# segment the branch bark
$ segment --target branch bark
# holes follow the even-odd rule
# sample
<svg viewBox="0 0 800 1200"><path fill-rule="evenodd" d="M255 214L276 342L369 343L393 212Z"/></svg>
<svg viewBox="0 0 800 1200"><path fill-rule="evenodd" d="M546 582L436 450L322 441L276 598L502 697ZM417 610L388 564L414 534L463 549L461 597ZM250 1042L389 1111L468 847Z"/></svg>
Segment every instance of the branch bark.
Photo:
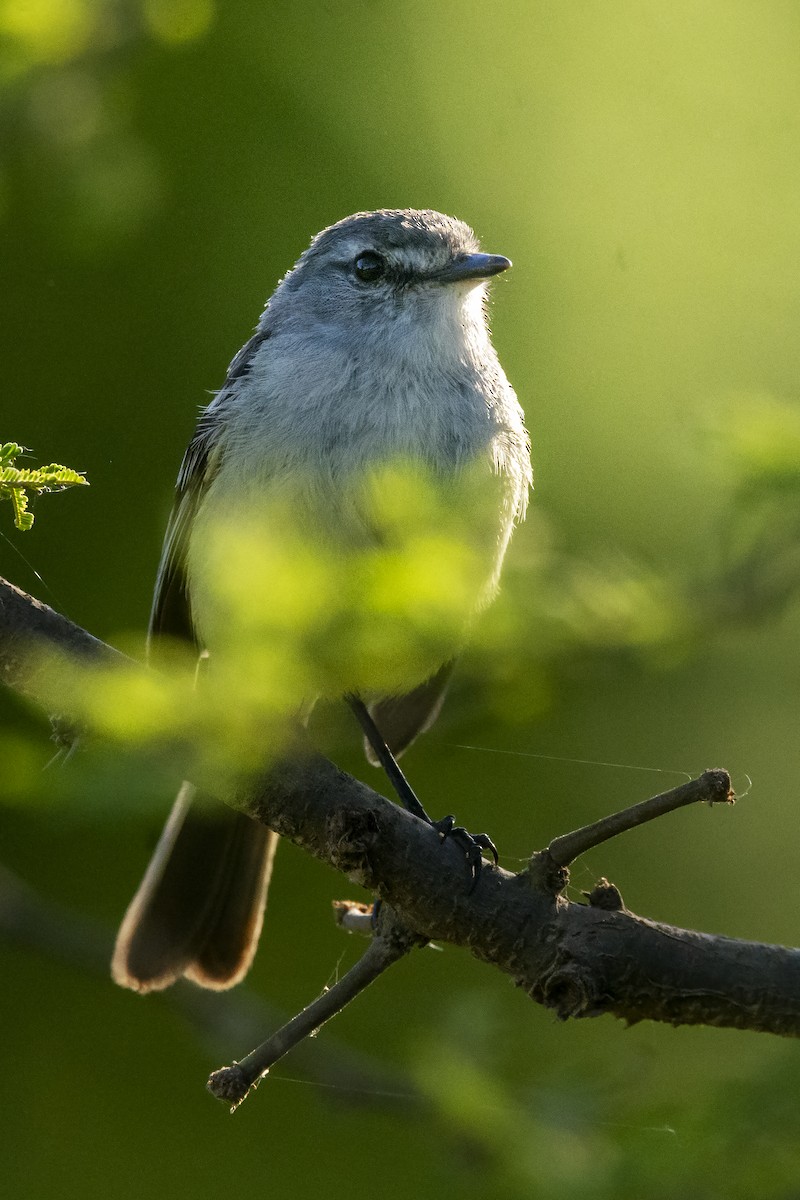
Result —
<svg viewBox="0 0 800 1200"><path fill-rule="evenodd" d="M627 910L616 888L601 879L585 905L571 902L563 895L569 872L547 849L534 855L526 869L515 875L486 865L473 892L466 887L463 855L448 841L441 842L434 830L307 748L274 766L226 800L328 863L390 905L401 924L422 938L459 945L512 977L529 996L565 1019L611 1013L631 1023L647 1018L671 1024L709 1024L793 1036L800 1034L800 950L685 930L645 919ZM115 661L122 657L59 615L0 580L0 677L17 690L41 698L40 686L32 687L25 674L25 646L32 642ZM650 816L690 800L716 802L730 798L730 781L726 771L714 770L650 803ZM555 841L556 858L568 860L577 842ZM641 810L618 826L630 827L641 819Z"/></svg>

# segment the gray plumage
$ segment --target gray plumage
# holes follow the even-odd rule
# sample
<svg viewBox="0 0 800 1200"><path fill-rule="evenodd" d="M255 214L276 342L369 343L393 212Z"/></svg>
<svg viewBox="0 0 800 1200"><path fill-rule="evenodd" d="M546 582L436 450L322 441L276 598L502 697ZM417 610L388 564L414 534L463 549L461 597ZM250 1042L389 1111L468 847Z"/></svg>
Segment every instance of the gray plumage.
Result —
<svg viewBox="0 0 800 1200"><path fill-rule="evenodd" d="M151 619L151 637L177 636L213 653L221 626L208 566L211 541L221 519L244 521L278 503L291 515L280 536L315 540L333 556L381 543L380 519L364 500L363 480L379 466L397 461L421 468L446 488L451 480L476 479L475 501L488 534L474 530L482 575L473 595L466 598L462 625L423 671L387 660L376 674L384 686L376 692L366 678L343 679L342 691L370 691L371 711L388 744L398 754L435 719L468 622L493 596L514 523L523 517L531 480L529 445L520 407L491 344L485 313L485 279L511 265L506 259L481 253L473 232L463 223L433 211L387 210L353 215L320 233L275 290L251 339L233 359L224 386L203 413L183 461L159 570ZM113 963L116 981L141 991L164 987L184 972L206 987L227 987L238 981L250 965L260 926L276 838L229 810L194 815L185 785L148 871L121 928ZM304 696L306 711L316 697Z"/></svg>

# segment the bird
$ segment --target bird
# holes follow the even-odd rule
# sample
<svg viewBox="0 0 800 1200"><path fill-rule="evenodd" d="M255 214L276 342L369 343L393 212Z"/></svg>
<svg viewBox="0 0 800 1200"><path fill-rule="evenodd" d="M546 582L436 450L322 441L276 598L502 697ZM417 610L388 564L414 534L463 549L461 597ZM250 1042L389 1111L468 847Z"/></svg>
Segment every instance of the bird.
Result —
<svg viewBox="0 0 800 1200"><path fill-rule="evenodd" d="M368 760L386 766L403 802L428 821L395 761L437 719L457 656L476 617L493 600L512 531L524 517L532 478L530 443L522 409L492 346L486 308L488 281L513 265L505 256L484 253L470 226L435 210L384 209L347 216L318 233L269 298L252 337L233 358L222 387L202 411L180 468L156 580L149 629L150 655L167 639L186 643L210 664L199 686L213 687L213 663L230 649L231 600L219 581L243 573L230 565L231 548L242 527L254 534L245 559L251 611L266 614L294 571L310 595L321 570L330 585L317 606L337 621L318 658L303 664L295 700L284 700L288 718L306 720L319 697L345 697L361 723ZM278 835L223 804L197 804L194 785L184 781L144 877L122 921L112 960L113 980L140 993L163 989L183 976L205 988L221 990L237 984L249 970L259 940ZM390 603L373 604L375 577L380 578ZM442 834L451 833L452 817L435 824ZM249 652L246 644L237 662L245 671ZM478 868L481 848L494 847L478 835Z"/></svg>

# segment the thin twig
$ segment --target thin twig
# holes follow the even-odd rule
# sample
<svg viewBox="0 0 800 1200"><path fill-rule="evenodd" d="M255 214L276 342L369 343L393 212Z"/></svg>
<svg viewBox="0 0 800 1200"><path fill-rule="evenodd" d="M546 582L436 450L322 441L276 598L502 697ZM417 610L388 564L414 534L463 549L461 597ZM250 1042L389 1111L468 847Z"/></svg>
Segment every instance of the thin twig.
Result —
<svg viewBox="0 0 800 1200"><path fill-rule="evenodd" d="M546 851L557 866L567 867L580 855L613 837L684 806L699 802L732 804L735 800L728 771L722 769L708 769L699 777L684 784L552 840Z"/></svg>
<svg viewBox="0 0 800 1200"><path fill-rule="evenodd" d="M0 864L0 946L5 940L45 955L50 959L109 982L109 966L114 944L114 929L49 900L9 870L4 864ZM352 1106L361 1105L398 1111L411 1111L422 1103L411 1078L365 1053L338 1045L329 1037L323 1044L297 1046L294 1062L309 1081L324 1087L329 1101ZM286 1015L245 986L226 993L207 992L183 980L169 990L151 995L147 1002L168 1006L180 1015L203 1043L204 1053L228 1054L231 1044L253 1044L267 1026L278 1024Z"/></svg>
<svg viewBox="0 0 800 1200"><path fill-rule="evenodd" d="M343 1009L395 962L404 956L416 945L424 944L425 939L414 934L399 922L388 906L381 906L378 932L359 961L336 983L242 1060L212 1073L207 1084L208 1090L217 1098L232 1104L231 1113L243 1102L249 1092L277 1061Z"/></svg>

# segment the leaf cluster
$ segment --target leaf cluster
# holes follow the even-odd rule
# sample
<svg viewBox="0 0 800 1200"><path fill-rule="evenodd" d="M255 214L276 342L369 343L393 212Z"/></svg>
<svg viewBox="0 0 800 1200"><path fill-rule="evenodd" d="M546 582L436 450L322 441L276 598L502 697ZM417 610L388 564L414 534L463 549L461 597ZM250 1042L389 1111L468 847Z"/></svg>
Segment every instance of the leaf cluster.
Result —
<svg viewBox="0 0 800 1200"><path fill-rule="evenodd" d="M9 499L12 505L16 529L28 531L34 523L34 514L28 510L29 494L59 491L75 485L88 485L88 481L82 473L57 463L53 463L37 468L20 468L14 465L17 459L24 452L23 447L13 441L0 445L0 499Z"/></svg>

